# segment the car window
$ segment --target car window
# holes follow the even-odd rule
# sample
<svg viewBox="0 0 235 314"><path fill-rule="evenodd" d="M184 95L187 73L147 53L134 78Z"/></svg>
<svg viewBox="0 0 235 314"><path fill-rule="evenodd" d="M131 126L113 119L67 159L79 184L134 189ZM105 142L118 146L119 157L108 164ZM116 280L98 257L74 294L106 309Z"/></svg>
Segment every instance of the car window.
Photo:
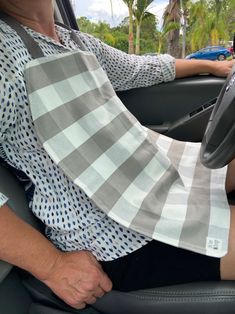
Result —
<svg viewBox="0 0 235 314"><path fill-rule="evenodd" d="M232 44L232 39L233 33L232 12L234 12L232 1L225 6L221 6L220 15L217 14L218 10L217 1L173 1L177 5L173 8L176 16L174 18L169 14L170 4L172 0L129 1L121 0L92 0L86 1L70 0L73 7L80 30L90 34L100 39L104 42L116 48L131 54L145 54L168 53L177 58L186 56L196 52L200 54L218 51L219 47L211 49L207 46L219 46L222 42L224 46L229 39ZM210 25L207 31L204 30L204 25L197 17L199 4L203 15L203 19L207 20L209 12L217 22ZM144 5L137 6L137 2ZM181 28L177 27L181 24Z"/></svg>
<svg viewBox="0 0 235 314"><path fill-rule="evenodd" d="M217 51L221 49L223 47L219 48L221 47L213 47L212 46L211 51Z"/></svg>
<svg viewBox="0 0 235 314"><path fill-rule="evenodd" d="M205 48L201 50L201 52L206 53L210 51L210 49L209 48Z"/></svg>

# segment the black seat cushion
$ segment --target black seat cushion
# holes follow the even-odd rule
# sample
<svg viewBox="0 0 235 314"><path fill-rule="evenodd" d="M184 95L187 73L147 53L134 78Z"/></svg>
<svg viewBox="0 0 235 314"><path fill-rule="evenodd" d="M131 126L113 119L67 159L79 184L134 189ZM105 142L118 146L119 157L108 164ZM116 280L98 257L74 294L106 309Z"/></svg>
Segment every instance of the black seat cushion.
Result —
<svg viewBox="0 0 235 314"><path fill-rule="evenodd" d="M96 302L95 307L97 309L103 314L184 314L197 314L201 313L206 314L235 314L235 282L226 281L228 282L202 282L171 286L148 290L142 290L128 293L124 293L113 291Z"/></svg>
<svg viewBox="0 0 235 314"><path fill-rule="evenodd" d="M200 282L171 286L163 287L155 289L142 290L130 292L126 292L112 291L97 301L92 307L101 314L201 314L235 314L235 281L224 281L222 282ZM34 300L38 303L51 308L56 308L69 313L83 313L83 311L77 311L71 308L60 300L51 292L49 288L31 276L29 276L25 279L24 283Z"/></svg>

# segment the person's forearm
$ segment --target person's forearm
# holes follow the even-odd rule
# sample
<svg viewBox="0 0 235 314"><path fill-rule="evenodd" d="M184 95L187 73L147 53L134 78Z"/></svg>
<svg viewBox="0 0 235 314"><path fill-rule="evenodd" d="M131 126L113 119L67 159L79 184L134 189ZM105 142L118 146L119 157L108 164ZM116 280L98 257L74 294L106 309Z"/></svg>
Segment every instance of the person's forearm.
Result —
<svg viewBox="0 0 235 314"><path fill-rule="evenodd" d="M60 251L55 248L52 243L36 230L16 216L7 205L0 207L0 259L8 262L30 272L36 277L41 280L47 277L57 259L60 255Z"/></svg>
<svg viewBox="0 0 235 314"><path fill-rule="evenodd" d="M112 289L112 283L94 256L89 252L84 250L77 252L62 253L58 250L41 234L16 216L6 204L0 208L0 259L8 262L28 271L44 283L59 297L65 302L71 306L78 309L84 308L87 304L91 304L95 302L97 298L102 296Z"/></svg>
<svg viewBox="0 0 235 314"><path fill-rule="evenodd" d="M192 60L180 59L176 59L175 62L176 74L176 78L181 78L185 77L192 76L204 73L211 73L213 66L213 61L205 60Z"/></svg>
<svg viewBox="0 0 235 314"><path fill-rule="evenodd" d="M207 73L220 77L225 77L230 73L232 68L234 64L234 60L228 61L220 61L198 60L193 60L179 59L175 59L175 64L176 78L180 78L198 75L199 74Z"/></svg>

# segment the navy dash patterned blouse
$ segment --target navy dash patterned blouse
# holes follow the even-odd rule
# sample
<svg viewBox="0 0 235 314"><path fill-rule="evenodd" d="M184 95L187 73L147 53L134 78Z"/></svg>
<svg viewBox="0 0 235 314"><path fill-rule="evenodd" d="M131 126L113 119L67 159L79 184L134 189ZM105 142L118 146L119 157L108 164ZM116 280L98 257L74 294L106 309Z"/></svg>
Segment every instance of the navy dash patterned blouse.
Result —
<svg viewBox="0 0 235 314"><path fill-rule="evenodd" d="M34 184L34 191L30 205L33 212L46 226L46 235L58 248L64 251L89 250L95 255L98 260L109 261L125 255L145 245L150 239L136 232L126 229L109 218L89 200L86 194L69 180L60 168L56 166L44 150L40 146L31 117L24 78L24 65L32 59L22 41L12 29L2 21L0 22L0 156L10 165L26 174ZM93 52L108 76L113 86L116 91L152 85L173 80L175 76L175 59L168 55L144 56L129 55L110 47L89 35L77 32L88 51ZM70 37L70 31L57 26L57 30L61 43L58 43L50 38L25 27L26 31L36 40L46 56L61 53L68 49L73 50L80 48ZM6 202L7 198L0 192L0 207Z"/></svg>

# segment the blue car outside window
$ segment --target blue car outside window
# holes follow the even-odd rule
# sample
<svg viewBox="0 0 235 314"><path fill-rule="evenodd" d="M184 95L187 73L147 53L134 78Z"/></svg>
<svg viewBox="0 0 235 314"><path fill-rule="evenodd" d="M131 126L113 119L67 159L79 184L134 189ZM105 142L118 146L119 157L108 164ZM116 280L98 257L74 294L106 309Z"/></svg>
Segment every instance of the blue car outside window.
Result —
<svg viewBox="0 0 235 314"><path fill-rule="evenodd" d="M226 48L221 46L208 46L210 47L206 47L196 52L191 54L186 57L188 59L199 59L216 60L224 60L232 56L231 55L230 51Z"/></svg>

